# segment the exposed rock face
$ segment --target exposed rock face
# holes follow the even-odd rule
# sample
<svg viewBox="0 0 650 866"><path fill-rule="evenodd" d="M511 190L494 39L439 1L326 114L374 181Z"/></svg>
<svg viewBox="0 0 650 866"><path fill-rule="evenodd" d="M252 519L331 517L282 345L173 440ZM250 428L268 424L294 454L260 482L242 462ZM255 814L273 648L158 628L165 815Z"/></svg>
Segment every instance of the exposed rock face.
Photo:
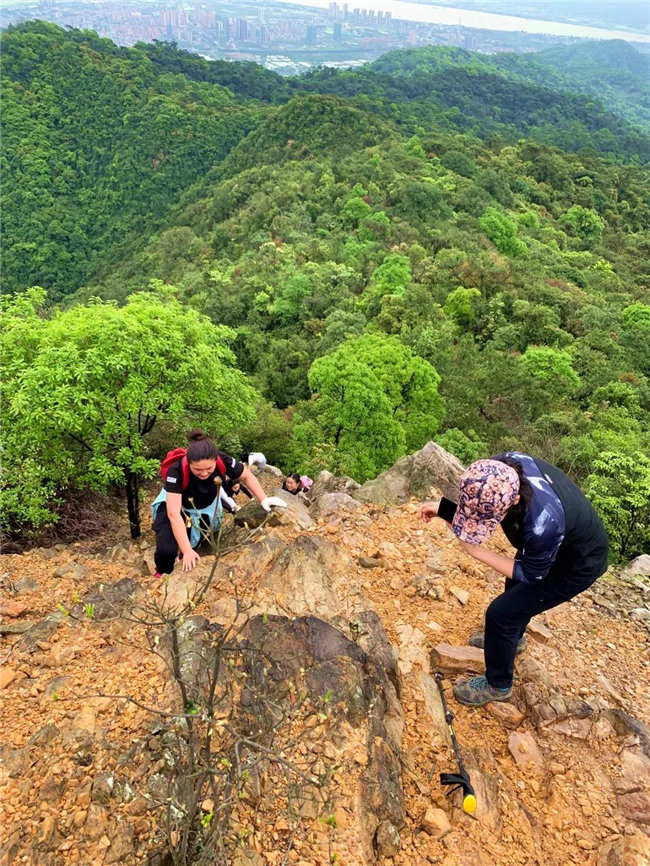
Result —
<svg viewBox="0 0 650 866"><path fill-rule="evenodd" d="M621 575L625 577L636 576L650 576L650 555L646 554L635 558L625 567Z"/></svg>
<svg viewBox="0 0 650 866"><path fill-rule="evenodd" d="M361 486L356 481L346 476L336 476L325 470L320 472L313 485L309 493L310 501L315 502L321 495L340 492L350 495Z"/></svg>
<svg viewBox="0 0 650 866"><path fill-rule="evenodd" d="M412 496L422 499L433 497L438 490L453 501L457 500L459 480L464 468L457 458L433 442L429 442L420 451L402 458L390 469L380 475L375 479L367 482L351 495L360 501L381 504L400 504L405 502Z"/></svg>
<svg viewBox="0 0 650 866"><path fill-rule="evenodd" d="M383 856L388 856L399 848L399 832L405 820L398 755L401 741L395 734L401 730L402 711L394 688L383 666L337 630L315 617L302 617L292 621L282 617L254 617L247 625L244 634L249 646L259 653L247 653L250 682L261 688L267 682L304 683L314 701L329 695L329 701L341 720L362 731L367 751L366 767L359 780L360 819L363 843L368 859L372 861L374 851ZM257 721L268 711L264 706L254 703L246 709ZM339 751L344 750L345 743L337 743Z"/></svg>
<svg viewBox="0 0 650 866"><path fill-rule="evenodd" d="M357 511L363 506L359 502L346 493L342 492L332 492L323 494L313 500L310 509L310 515L315 519L326 518L332 515L344 515L346 512Z"/></svg>
<svg viewBox="0 0 650 866"><path fill-rule="evenodd" d="M607 844L600 851L597 866L646 866L650 861L650 837L639 832L632 835L623 837Z"/></svg>
<svg viewBox="0 0 650 866"><path fill-rule="evenodd" d="M311 526L313 522L305 503L300 497L279 489L265 490L268 496L278 497L287 503L286 508L274 507L269 515L257 500L253 499L237 512L234 517L235 525L240 527L245 525L252 529L257 527L266 521L266 526L292 526L299 530L304 530Z"/></svg>
<svg viewBox="0 0 650 866"><path fill-rule="evenodd" d="M344 611L337 588L348 573L356 573L355 562L339 548L326 540L308 535L299 535L288 545L284 547L266 568L260 587L268 593L277 607L283 612L292 615L313 613L330 621L340 616Z"/></svg>

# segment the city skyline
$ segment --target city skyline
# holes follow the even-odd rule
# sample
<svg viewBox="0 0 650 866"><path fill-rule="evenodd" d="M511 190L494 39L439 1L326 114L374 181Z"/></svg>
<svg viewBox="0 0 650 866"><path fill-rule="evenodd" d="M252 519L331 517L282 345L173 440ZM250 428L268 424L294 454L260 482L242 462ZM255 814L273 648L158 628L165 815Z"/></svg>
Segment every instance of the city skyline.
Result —
<svg viewBox="0 0 650 866"><path fill-rule="evenodd" d="M120 45L130 46L138 42L168 41L208 59L250 60L283 74L299 74L317 66L349 67L360 66L391 50L429 45L450 45L488 53L540 50L558 42L575 41L576 37L535 31L535 20L520 19L530 32L465 26L465 21L493 23L493 18L506 23L506 17L487 13L476 19L473 12L452 7L433 6L422 3L404 3L394 0L283 0L279 2L218 0L211 2L166 2L162 0L41 0L19 0L0 9L0 25L5 26L33 18L40 18L64 26L93 30ZM570 29L571 25L546 22L541 29ZM581 31L589 32L595 28L582 27ZM403 17L404 11L414 19Z"/></svg>

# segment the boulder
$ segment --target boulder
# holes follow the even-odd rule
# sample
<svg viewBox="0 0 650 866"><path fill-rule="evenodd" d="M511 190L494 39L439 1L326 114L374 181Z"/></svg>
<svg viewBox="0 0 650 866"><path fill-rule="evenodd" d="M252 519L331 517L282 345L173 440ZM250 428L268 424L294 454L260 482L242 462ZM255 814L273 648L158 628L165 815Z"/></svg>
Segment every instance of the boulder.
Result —
<svg viewBox="0 0 650 866"><path fill-rule="evenodd" d="M313 500L309 510L312 518L315 519L325 518L331 515L344 515L351 512L357 511L362 508L361 503L354 499L346 493L342 492L333 492L324 494Z"/></svg>
<svg viewBox="0 0 650 866"><path fill-rule="evenodd" d="M464 468L456 457L431 441L419 451L401 458L390 469L362 485L351 495L360 501L391 505L404 503L412 496L422 499L432 498L439 491L455 502L457 498L459 480Z"/></svg>
<svg viewBox="0 0 650 866"><path fill-rule="evenodd" d="M650 555L645 554L635 558L624 568L621 574L622 577L645 576L650 576Z"/></svg>
<svg viewBox="0 0 650 866"><path fill-rule="evenodd" d="M650 728L632 716L620 709L616 708L612 708L605 711L604 715L612 724L618 736L624 737L628 736L632 736L637 738L641 750L646 757L650 758Z"/></svg>
<svg viewBox="0 0 650 866"><path fill-rule="evenodd" d="M252 529L257 527L266 521L266 526L291 526L296 529L303 530L313 526L313 521L305 503L301 498L280 489L266 490L268 496L278 497L287 503L286 508L274 507L269 515L257 500L253 499L237 512L234 516L235 526L247 526Z"/></svg>
<svg viewBox="0 0 650 866"><path fill-rule="evenodd" d="M27 631L22 635L17 644L19 651L33 652L38 648L37 644L50 639L59 627L64 617L63 613L59 611L55 611L36 623Z"/></svg>
<svg viewBox="0 0 650 866"><path fill-rule="evenodd" d="M513 729L518 727L524 719L524 714L511 703L503 702L489 702L486 707L492 716L507 728Z"/></svg>
<svg viewBox="0 0 650 866"><path fill-rule="evenodd" d="M356 565L349 555L332 543L317 536L299 535L289 544L284 546L266 567L259 585L261 590L266 592L281 611L289 615L315 614L329 621L335 620L346 611L343 602L343 591L350 575L356 573Z"/></svg>
<svg viewBox="0 0 650 866"><path fill-rule="evenodd" d="M423 694L426 711L440 741L451 748L451 739L442 701L438 687L433 677L422 670L419 674L418 681Z"/></svg>
<svg viewBox="0 0 650 866"><path fill-rule="evenodd" d="M341 492L350 495L360 486L356 481L346 476L336 476L325 470L320 472L309 492L309 497L312 503L324 494Z"/></svg>
<svg viewBox="0 0 650 866"><path fill-rule="evenodd" d="M422 829L428 834L440 839L451 832L452 827L448 816L446 812L440 808L428 807L421 822Z"/></svg>
<svg viewBox="0 0 650 866"><path fill-rule="evenodd" d="M143 592L139 583L132 578L126 577L111 584L97 584L87 593L83 596L80 602L73 610L75 616L83 618L87 604L94 607L92 618L98 620L110 619L124 615L133 606L135 598Z"/></svg>
<svg viewBox="0 0 650 866"><path fill-rule="evenodd" d="M329 727L337 745L336 755L346 750L345 737L354 734L356 742L363 743L365 767L358 779L357 801L359 805L357 817L363 850L371 861L375 850L384 855L394 854L399 845L399 832L405 821L404 797L400 780L399 745L389 734L391 713L400 712L394 688L383 666L338 630L313 616L290 619L272 616L250 619L243 633L246 643L245 661L248 687L246 714L255 730L273 721L273 705L291 698L297 688L306 690L312 703L318 705L325 697L330 714L335 714ZM264 701L264 690L269 693L270 700ZM325 745L325 754L332 754ZM245 726L243 718L238 724Z"/></svg>
<svg viewBox="0 0 650 866"><path fill-rule="evenodd" d="M624 817L628 820L641 824L650 825L650 797L642 791L636 791L617 795L617 801L619 809Z"/></svg>

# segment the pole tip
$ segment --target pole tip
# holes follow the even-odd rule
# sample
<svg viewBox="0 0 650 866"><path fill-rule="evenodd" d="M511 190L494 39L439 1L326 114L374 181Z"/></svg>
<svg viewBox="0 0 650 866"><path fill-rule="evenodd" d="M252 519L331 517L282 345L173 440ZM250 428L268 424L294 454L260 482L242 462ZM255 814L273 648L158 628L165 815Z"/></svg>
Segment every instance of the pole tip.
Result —
<svg viewBox="0 0 650 866"><path fill-rule="evenodd" d="M463 801L462 807L464 811L468 814L472 815L475 813L477 806L477 802L476 798L474 794L468 794L464 796Z"/></svg>

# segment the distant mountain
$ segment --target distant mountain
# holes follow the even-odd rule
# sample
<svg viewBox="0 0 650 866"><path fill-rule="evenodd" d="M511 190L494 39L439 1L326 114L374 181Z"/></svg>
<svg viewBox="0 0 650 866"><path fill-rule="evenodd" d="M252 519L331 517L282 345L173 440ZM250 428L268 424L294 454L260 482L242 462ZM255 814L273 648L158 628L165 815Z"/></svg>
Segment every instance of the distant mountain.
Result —
<svg viewBox="0 0 650 866"><path fill-rule="evenodd" d="M622 105L628 77L640 93L637 113L645 111L644 59L623 43L603 43L601 65L597 48L557 49L542 55L487 57L458 49L431 47L390 53L358 70L317 70L306 76L284 79L253 64L211 63L167 43L121 48L89 31L67 31L42 21L7 29L2 38L4 136L3 197L4 289L10 291L39 283L60 298L84 286L126 261L147 237L170 222L172 210L197 183L201 189L250 169L326 155L334 158L426 132L463 133L508 144L527 138L571 152L604 156L620 163L647 164L650 160L650 134L592 97L597 67L607 85L608 99Z"/></svg>
<svg viewBox="0 0 650 866"><path fill-rule="evenodd" d="M640 53L624 40L610 40L599 42L584 41L572 46L558 46L536 54L502 54L492 58L492 62L501 70L515 73L557 91L571 90L576 93L593 95L610 109L650 131L650 55Z"/></svg>

